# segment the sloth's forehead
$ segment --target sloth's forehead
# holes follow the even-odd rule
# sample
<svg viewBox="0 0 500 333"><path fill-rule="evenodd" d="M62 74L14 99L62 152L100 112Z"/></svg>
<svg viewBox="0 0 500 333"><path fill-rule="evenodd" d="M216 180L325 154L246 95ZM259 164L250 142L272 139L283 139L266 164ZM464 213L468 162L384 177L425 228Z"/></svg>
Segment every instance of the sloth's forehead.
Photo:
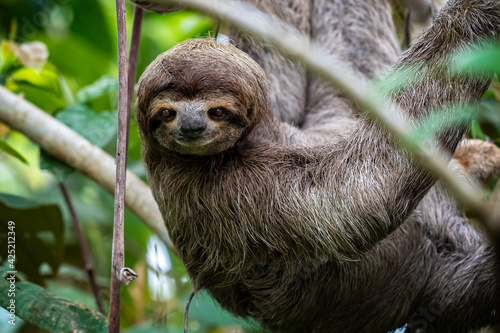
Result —
<svg viewBox="0 0 500 333"><path fill-rule="evenodd" d="M179 110L186 109L201 109L224 106L229 109L236 109L239 105L238 101L233 95L220 93L218 94L213 93L207 94L201 94L190 98L177 94L171 94L167 92L163 92L154 98L151 104L153 109L162 108L170 108Z"/></svg>
<svg viewBox="0 0 500 333"><path fill-rule="evenodd" d="M174 92L166 90L160 93L153 98L153 103L162 101L165 102L169 102L178 104L189 103L208 103L212 101L236 101L237 97L232 94L225 92L218 91L208 92L199 93L193 96L187 96L181 93Z"/></svg>
<svg viewBox="0 0 500 333"><path fill-rule="evenodd" d="M160 99L156 99L155 101L155 105L163 107L168 107L177 109L196 108L202 108L207 104L207 100L198 98L192 99L175 99L175 100L167 98L164 98Z"/></svg>

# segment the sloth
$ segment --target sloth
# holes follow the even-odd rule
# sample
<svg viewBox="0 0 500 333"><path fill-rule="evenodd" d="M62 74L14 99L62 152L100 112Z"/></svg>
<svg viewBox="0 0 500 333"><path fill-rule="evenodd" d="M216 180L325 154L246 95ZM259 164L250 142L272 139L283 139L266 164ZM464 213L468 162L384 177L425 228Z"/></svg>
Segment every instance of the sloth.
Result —
<svg viewBox="0 0 500 333"><path fill-rule="evenodd" d="M196 290L206 289L222 306L237 316L254 319L273 332L387 332L406 325L408 332L470 332L495 323L496 252L483 234L474 230L462 210L445 188L372 119L361 115L357 107L322 79L309 74L305 68L250 36L234 31L232 37L239 48L209 38L188 40L159 55L141 75L136 100L136 114L148 180L171 237ZM491 79L484 75L455 74L449 70L449 52L500 34L500 2L496 0L450 0L428 30L401 56L387 2L382 0L253 1L258 7L279 17L349 64L363 83L386 71L412 67L420 74L411 84L387 94L412 123L417 124L426 116L450 106L477 104ZM462 140L470 123L459 124L447 123L432 142L454 156L448 166L468 179L485 180L500 173L500 150L490 143Z"/></svg>

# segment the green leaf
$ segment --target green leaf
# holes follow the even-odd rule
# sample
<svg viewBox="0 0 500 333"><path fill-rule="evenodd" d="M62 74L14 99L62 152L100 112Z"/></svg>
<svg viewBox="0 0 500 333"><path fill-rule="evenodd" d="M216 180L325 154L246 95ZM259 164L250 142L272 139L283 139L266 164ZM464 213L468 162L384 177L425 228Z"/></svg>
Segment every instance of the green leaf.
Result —
<svg viewBox="0 0 500 333"><path fill-rule="evenodd" d="M9 297L8 291L12 285L6 278L14 276L6 271L5 268L0 268L0 288L6 292L0 293L0 306L9 311L13 308L11 300L15 300L15 315L27 322L31 324L54 333L81 332L103 333L107 331L106 318L101 314L69 300L55 296L48 292L43 288L35 284L21 280L16 275L15 290L15 296Z"/></svg>
<svg viewBox="0 0 500 333"><path fill-rule="evenodd" d="M479 124L475 119L472 123L471 128L471 135L473 139L477 139L486 140L486 136L481 129L481 128Z"/></svg>
<svg viewBox="0 0 500 333"><path fill-rule="evenodd" d="M483 97L485 99L495 99L495 92L491 90L490 91L489 89L484 92Z"/></svg>
<svg viewBox="0 0 500 333"><path fill-rule="evenodd" d="M71 32L70 31L66 39L60 40L56 40L52 39L47 36L40 36L40 40L47 44L51 53L50 60L57 68L59 72L63 74L69 81L73 81L70 87L76 91L83 85L90 84L100 77L104 74L109 72L110 66L113 66L116 60L111 58L94 44Z"/></svg>
<svg viewBox="0 0 500 333"><path fill-rule="evenodd" d="M157 323L152 322L149 322L134 326L125 330L125 333L162 333L167 332L165 325L160 325ZM172 333L181 332L182 332L182 327L180 324L175 331ZM168 333L172 331L172 327L169 327Z"/></svg>
<svg viewBox="0 0 500 333"><path fill-rule="evenodd" d="M77 94L77 98L78 102L82 103L86 103L92 100L108 94L114 92L118 91L118 80L119 79L107 76L103 76L92 84L88 86L82 88Z"/></svg>
<svg viewBox="0 0 500 333"><path fill-rule="evenodd" d="M60 88L58 75L50 69L50 65L48 68L45 68L40 71L34 69L28 68L22 68L16 71L12 76L12 80L18 83L25 82L45 90L49 91L60 92Z"/></svg>
<svg viewBox="0 0 500 333"><path fill-rule="evenodd" d="M190 10L170 13L164 16L158 15L154 15L147 20L144 21L143 29L148 32L148 38L151 38L160 48L162 50L168 49L187 38L193 38L199 36L205 36L209 30L213 28L213 21L211 18ZM165 34L164 31L169 31L169 34Z"/></svg>
<svg viewBox="0 0 500 333"><path fill-rule="evenodd" d="M0 140L0 150L16 158L25 164L29 164L26 158L15 149L6 142L2 140Z"/></svg>
<svg viewBox="0 0 500 333"><path fill-rule="evenodd" d="M106 13L102 4L102 1L96 0L74 0L72 1L67 1L65 6L70 6L75 14L71 22L70 29L73 34L85 39L89 42L94 50L97 49L112 57L116 49L116 40L112 38L116 35L116 26L113 25L108 29L106 18ZM116 15L111 11L112 19L116 19ZM110 24L112 24L116 21L111 21Z"/></svg>
<svg viewBox="0 0 500 333"><path fill-rule="evenodd" d="M497 134L500 128L500 110L499 103L496 99L490 98L483 98L480 103L479 114L478 112L477 120L481 125L486 123L493 127L493 128ZM499 135L493 135L494 138Z"/></svg>
<svg viewBox="0 0 500 333"><path fill-rule="evenodd" d="M115 137L117 132L117 111L108 111L96 112L85 105L81 104L75 104L67 107L56 115L57 119L83 136L98 147L103 147Z"/></svg>
<svg viewBox="0 0 500 333"><path fill-rule="evenodd" d="M40 169L49 171L57 178L58 182L62 182L76 170L65 163L57 159L51 155L46 152L45 150L41 149L40 154Z"/></svg>
<svg viewBox="0 0 500 333"><path fill-rule="evenodd" d="M251 320L245 321L237 320L236 317L220 306L218 302L213 299L204 289L196 293L196 302L191 303L190 312L190 317L198 321L202 327L227 326L238 324L245 328L245 332L257 330L260 326Z"/></svg>
<svg viewBox="0 0 500 333"><path fill-rule="evenodd" d="M0 73L4 76L8 76L14 71L22 67L22 64L18 60L12 50L8 41L2 41L0 45L1 47L1 62Z"/></svg>
<svg viewBox="0 0 500 333"><path fill-rule="evenodd" d="M455 106L457 107L449 107L442 110L438 110L428 115L418 123L414 127L408 137L407 143L414 144L418 142L424 142L436 138L443 130L443 129L466 124L471 119L471 115L473 112L472 108L467 106L461 107Z"/></svg>
<svg viewBox="0 0 500 333"><path fill-rule="evenodd" d="M117 128L117 111L108 111L96 112L85 105L81 104L72 104L56 114L57 119L87 139L98 147L102 147L109 143L116 136ZM40 156L40 165L41 169L46 169L53 173L60 182L66 179L69 175L73 173L74 169L48 154L44 152Z"/></svg>
<svg viewBox="0 0 500 333"><path fill-rule="evenodd" d="M399 67L393 71L387 76L382 79L384 80L377 80L374 82L377 89L377 93L380 95L396 94L407 89L413 85L417 85L420 80L422 80L422 74L420 70L417 66L413 65L407 65L405 66Z"/></svg>
<svg viewBox="0 0 500 333"><path fill-rule="evenodd" d="M6 88L16 93L23 93L25 98L43 110L51 114L62 108L66 103L63 92L61 88L59 76L52 68L51 64L46 64L42 70L36 70L24 67L13 72L11 76L7 78L6 84Z"/></svg>
<svg viewBox="0 0 500 333"><path fill-rule="evenodd" d="M500 59L500 45L496 43L492 44L488 43L488 44L477 46L477 45L465 51L461 52L456 56L455 65L455 69L459 71L466 70L474 70L490 72L500 72L500 62L497 60Z"/></svg>
<svg viewBox="0 0 500 333"><path fill-rule="evenodd" d="M0 193L0 234L3 235L0 239L0 258L6 261L7 247L7 235L9 231L9 227L8 222L12 220L15 224L15 253L16 257L15 264L16 269L23 272L33 281L42 283L43 281L40 271L42 264L47 263L55 274L63 258L63 251L64 247L63 238L64 224L60 209L57 205L50 204L50 205L43 204L21 197Z"/></svg>

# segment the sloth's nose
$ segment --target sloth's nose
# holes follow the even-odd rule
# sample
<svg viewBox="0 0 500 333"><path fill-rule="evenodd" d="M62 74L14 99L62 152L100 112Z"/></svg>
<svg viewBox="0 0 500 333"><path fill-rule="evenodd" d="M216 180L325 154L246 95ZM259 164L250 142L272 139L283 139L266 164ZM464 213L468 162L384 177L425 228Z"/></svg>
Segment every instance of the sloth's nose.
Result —
<svg viewBox="0 0 500 333"><path fill-rule="evenodd" d="M190 121L180 125L179 128L179 133L183 136L191 138L200 136L206 128L206 123L202 121Z"/></svg>

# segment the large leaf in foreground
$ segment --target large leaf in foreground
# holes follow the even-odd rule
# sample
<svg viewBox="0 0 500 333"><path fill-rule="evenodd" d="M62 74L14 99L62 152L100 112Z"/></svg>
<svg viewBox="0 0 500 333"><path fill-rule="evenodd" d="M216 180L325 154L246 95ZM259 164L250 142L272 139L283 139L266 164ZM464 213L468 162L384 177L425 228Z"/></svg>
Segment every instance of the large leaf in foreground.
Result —
<svg viewBox="0 0 500 333"><path fill-rule="evenodd" d="M107 326L105 317L101 314L69 300L52 295L43 288L35 284L18 280L15 284L15 296L9 297L7 292L11 286L10 282L6 278L11 276L4 268L0 268L1 277L0 280L0 288L6 292L0 293L0 306L8 310L11 300L15 300L15 312L16 316L31 324L47 330L54 333L81 332L90 332L94 333L107 332Z"/></svg>
<svg viewBox="0 0 500 333"><path fill-rule="evenodd" d="M64 232L64 224L59 206L52 204L48 205L39 203L22 197L0 193L0 258L6 260L8 241L15 246L15 269L21 271L25 274L33 281L41 283L44 282L40 273L40 268L43 263L47 263L55 274L63 258L64 240L63 241ZM10 231L15 231L15 237L9 239L7 236ZM14 221L15 228L9 229L8 221Z"/></svg>

